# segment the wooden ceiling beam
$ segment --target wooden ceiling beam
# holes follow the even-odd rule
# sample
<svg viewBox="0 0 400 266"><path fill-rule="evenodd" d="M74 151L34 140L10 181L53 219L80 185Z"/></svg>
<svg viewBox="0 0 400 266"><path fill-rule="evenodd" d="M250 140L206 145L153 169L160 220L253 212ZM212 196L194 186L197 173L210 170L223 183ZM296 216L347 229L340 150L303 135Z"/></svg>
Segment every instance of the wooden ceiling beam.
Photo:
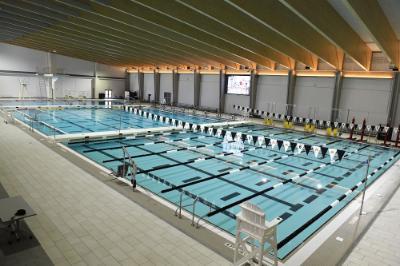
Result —
<svg viewBox="0 0 400 266"><path fill-rule="evenodd" d="M339 47L361 67L365 70L369 70L372 55L372 51L360 37L347 23L327 1L315 0L300 1L298 0L280 0L280 2L301 18L322 35L333 43Z"/></svg>
<svg viewBox="0 0 400 266"><path fill-rule="evenodd" d="M57 17L52 14L57 13L56 9L51 11L55 11L49 15L50 11L40 10L34 6L25 5L21 6L18 2L15 8L20 8L21 13L26 16L26 13L29 14L37 20L39 21L44 15L46 19L51 19L57 22L53 25L63 31L67 30L72 31L80 30L80 35L83 36L89 35L90 36L96 36L104 39L101 41L106 43L119 41L122 42L129 43L132 50L141 50L145 54L153 53L152 49L146 48L142 48L146 46L142 44L142 47L135 47L136 43L131 43L130 40L119 38L120 35L115 35L105 34L97 29L99 28L101 29L102 26L98 26L94 31L88 27L81 27L85 23L80 21L77 23L72 24L68 21L56 21ZM165 58L168 57L170 61L178 61L174 64L178 64L184 62L189 63L194 65L195 61L191 58L187 58L183 62L176 59L180 57L177 55L170 55L161 51L161 50L155 53L155 57ZM94 29L98 25L91 25ZM4 12L10 12L7 8Z"/></svg>
<svg viewBox="0 0 400 266"><path fill-rule="evenodd" d="M312 53L294 43L280 34L259 22L228 3L223 1L203 0L177 0L180 4L192 9L200 14L229 28L229 29L247 37L251 41L278 52L279 54L279 58L270 58L283 65L290 68L290 57L309 66L314 69L316 69L316 63Z"/></svg>
<svg viewBox="0 0 400 266"><path fill-rule="evenodd" d="M261 1L255 0L225 0L229 3L249 16L290 40L294 43L302 47L326 62L336 69L341 69L339 57L343 56L343 51L332 43L289 9L279 1L273 0L265 0Z"/></svg>
<svg viewBox="0 0 400 266"><path fill-rule="evenodd" d="M261 64L269 65L271 60L260 57L229 43L204 32L179 22L171 18L160 14L135 2L129 1L110 0L105 7L124 12L132 18L135 18L141 25L140 27L145 30L162 36L172 38L176 41L181 42L196 48L206 50L222 58L228 58L236 63L246 66L252 65L253 61L260 61ZM103 4L103 1L94 1L99 4ZM107 15L111 15L112 11Z"/></svg>
<svg viewBox="0 0 400 266"><path fill-rule="evenodd" d="M399 42L394 31L382 9L379 4L377 0L345 0L346 6L352 13L354 15L360 19L369 32L371 36L390 62L396 65L396 67L400 67L400 63Z"/></svg>
<svg viewBox="0 0 400 266"><path fill-rule="evenodd" d="M125 34L130 34L130 37L140 38L146 42L149 42L153 44L164 45L164 51L167 52L172 49L175 49L189 56L193 56L195 58L200 58L199 62L205 61L214 66L219 66L221 63L231 67L240 59L228 54L219 55L212 47L202 46L192 42L191 40L171 31L166 34L165 30L130 14L126 9L119 9L101 2L91 2L91 6L95 12L89 12L82 15L81 18L93 21L99 21L104 18L103 24L112 26L115 29L122 29ZM67 5L74 6L75 1L56 1ZM153 26L150 32L146 28L150 26Z"/></svg>

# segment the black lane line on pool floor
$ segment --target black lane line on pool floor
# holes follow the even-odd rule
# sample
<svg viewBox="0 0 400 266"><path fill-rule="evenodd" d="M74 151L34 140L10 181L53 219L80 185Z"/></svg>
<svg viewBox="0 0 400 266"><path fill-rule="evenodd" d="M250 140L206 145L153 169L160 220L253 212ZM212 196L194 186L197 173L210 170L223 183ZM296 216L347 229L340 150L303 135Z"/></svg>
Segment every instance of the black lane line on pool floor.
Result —
<svg viewBox="0 0 400 266"><path fill-rule="evenodd" d="M280 183L278 183L259 192L252 195L246 197L233 203L227 205L217 210L210 212L209 212L207 216L210 217L222 211L226 210L243 202L251 199L255 197L260 196L259 195L274 189L289 182L293 182L293 181L302 177L308 174L316 171L327 166L328 165L332 165L332 161L323 165L321 165L315 168L301 174L299 174L295 176ZM343 156L343 158L345 158L351 155L353 153L349 153Z"/></svg>

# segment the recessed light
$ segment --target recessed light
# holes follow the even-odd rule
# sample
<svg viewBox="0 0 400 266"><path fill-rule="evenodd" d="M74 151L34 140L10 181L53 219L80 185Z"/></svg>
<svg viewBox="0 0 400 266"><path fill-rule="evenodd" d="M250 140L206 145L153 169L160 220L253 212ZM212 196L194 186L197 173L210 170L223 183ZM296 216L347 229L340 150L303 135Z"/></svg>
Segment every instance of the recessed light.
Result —
<svg viewBox="0 0 400 266"><path fill-rule="evenodd" d="M52 50L53 54L54 53L58 52L56 50Z"/></svg>

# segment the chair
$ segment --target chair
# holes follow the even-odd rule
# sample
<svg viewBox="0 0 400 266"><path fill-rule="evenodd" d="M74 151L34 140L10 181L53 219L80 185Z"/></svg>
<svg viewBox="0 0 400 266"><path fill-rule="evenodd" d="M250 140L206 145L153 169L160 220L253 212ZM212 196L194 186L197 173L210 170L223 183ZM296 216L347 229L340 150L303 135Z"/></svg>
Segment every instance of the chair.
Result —
<svg viewBox="0 0 400 266"><path fill-rule="evenodd" d="M265 218L265 213L257 206L249 202L245 202L240 205L241 209L240 213L237 216L237 226L236 239L234 253L234 265L241 265L246 262L252 263L255 258L259 265L263 265L264 256L266 257L268 264L278 266L277 251L277 241L276 230L277 224L282 220L278 218L268 223ZM237 258L240 247L246 253L239 261ZM247 247L248 243L252 243L249 250ZM240 237L244 234L244 238ZM264 248L266 244L268 248Z"/></svg>
<svg viewBox="0 0 400 266"><path fill-rule="evenodd" d="M8 241L8 244L12 244L12 238L14 235L15 230L13 221L7 222L1 222L0 220L0 230L2 231L6 231L4 232L9 233Z"/></svg>

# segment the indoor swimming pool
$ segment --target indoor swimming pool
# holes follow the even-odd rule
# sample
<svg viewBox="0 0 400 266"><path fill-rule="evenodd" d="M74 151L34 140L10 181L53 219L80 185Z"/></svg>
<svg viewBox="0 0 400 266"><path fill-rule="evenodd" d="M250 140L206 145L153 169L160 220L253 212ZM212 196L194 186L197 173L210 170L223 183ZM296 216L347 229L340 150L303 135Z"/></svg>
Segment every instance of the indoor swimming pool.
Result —
<svg viewBox="0 0 400 266"><path fill-rule="evenodd" d="M41 109L37 108L33 109L20 109L13 112L15 118L29 126L48 136L68 134L114 131L129 129L138 129L164 127L168 127L173 119L196 124L221 122L226 120L218 118L207 117L186 114L181 112L174 112L164 111L153 108L144 108L143 111L157 115L157 119L151 118L147 118L142 115L127 111L123 109L103 108L100 105L95 107L81 107ZM171 119L168 122L159 120L160 116Z"/></svg>
<svg viewBox="0 0 400 266"><path fill-rule="evenodd" d="M124 100L112 99L105 100L97 99L96 100L90 99L85 99L81 100L75 99L67 99L45 100L38 100L30 99L24 100L11 99L7 100L0 100L0 107L8 108L17 107L41 106L63 106L67 105L84 106L100 105L104 106L106 103L110 103L113 105L124 105Z"/></svg>
<svg viewBox="0 0 400 266"><path fill-rule="evenodd" d="M279 217L282 219L277 230L279 258L283 259L328 221L362 191L368 165L367 160L369 156L368 184L374 181L399 159L399 150L379 146L354 142L342 139L324 137L317 135L251 124L227 128L231 132L238 132L282 140L289 140L308 145L319 145L328 148L345 150L344 158L332 161L328 154L323 158L320 153L316 157L313 151L309 152L294 150L268 146L260 146L245 140L243 150L238 155L226 150L222 137L206 133L188 131L159 133L148 136L141 136L88 141L79 141L64 143L68 147L104 167L116 172L124 157L122 147L124 146L138 167L137 184L143 188L152 192L178 206L182 194L182 204L188 212L192 212L212 224L234 235L236 226L235 215L240 211L237 202L247 199L264 210L269 221Z"/></svg>

